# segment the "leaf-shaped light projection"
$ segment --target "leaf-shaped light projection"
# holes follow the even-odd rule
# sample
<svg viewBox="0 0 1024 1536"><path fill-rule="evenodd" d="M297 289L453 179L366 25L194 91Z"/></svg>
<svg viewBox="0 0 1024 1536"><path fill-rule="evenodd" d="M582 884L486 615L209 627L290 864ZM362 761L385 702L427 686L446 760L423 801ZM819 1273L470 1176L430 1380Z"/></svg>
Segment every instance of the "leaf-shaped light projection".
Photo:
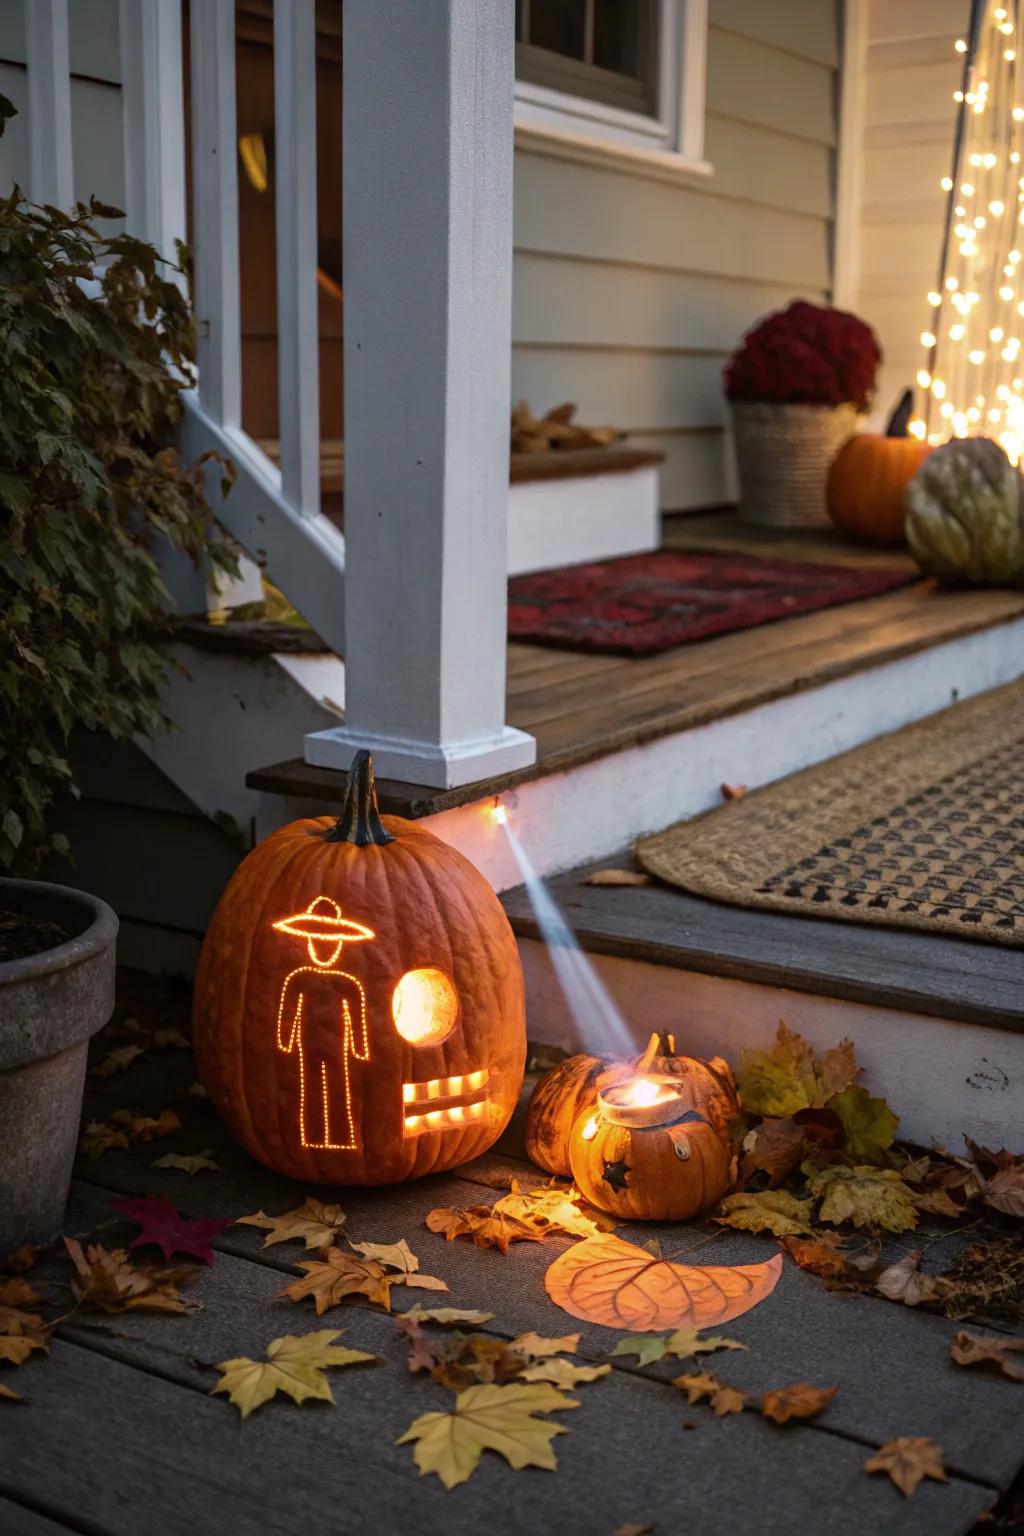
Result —
<svg viewBox="0 0 1024 1536"><path fill-rule="evenodd" d="M366 1352L334 1344L339 1335L337 1330L322 1330L301 1336L287 1335L272 1341L267 1350L267 1358L262 1361L240 1358L222 1362L216 1367L222 1374L222 1380L212 1389L212 1393L225 1393L245 1418L280 1391L287 1393L298 1405L311 1398L330 1402L334 1400L330 1385L324 1373L327 1368L371 1362L377 1358Z"/></svg>
<svg viewBox="0 0 1024 1536"><path fill-rule="evenodd" d="M783 1265L780 1254L763 1263L740 1266L689 1266L658 1257L611 1234L601 1234L573 1245L548 1267L544 1284L551 1299L569 1314L585 1321L635 1332L691 1326L697 1328L724 1323L752 1309L775 1289Z"/></svg>
<svg viewBox="0 0 1024 1536"><path fill-rule="evenodd" d="M530 1465L554 1471L557 1464L550 1441L565 1428L535 1415L577 1408L579 1403L548 1383L538 1383L501 1385L489 1384L470 1387L458 1394L452 1413L429 1412L419 1416L396 1443L416 1442L414 1458L421 1474L435 1473L448 1490L467 1480L475 1469L485 1448L501 1454L516 1471Z"/></svg>

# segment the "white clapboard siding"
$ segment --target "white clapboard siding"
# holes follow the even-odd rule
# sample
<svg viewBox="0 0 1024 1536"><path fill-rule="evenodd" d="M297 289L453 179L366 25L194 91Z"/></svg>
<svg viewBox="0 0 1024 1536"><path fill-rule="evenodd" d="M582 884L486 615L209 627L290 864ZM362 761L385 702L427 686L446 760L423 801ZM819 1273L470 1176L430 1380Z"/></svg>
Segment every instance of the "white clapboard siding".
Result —
<svg viewBox="0 0 1024 1536"><path fill-rule="evenodd" d="M863 159L863 191L865 214L888 207L898 212L905 205L909 191L931 196L940 202L943 197L939 184L944 175L950 174L952 159L952 136L945 131L931 142L865 148Z"/></svg>
<svg viewBox="0 0 1024 1536"><path fill-rule="evenodd" d="M707 113L704 153L715 169L705 188L707 196L736 198L796 213L803 213L825 220L833 213L833 151L828 144L799 139L765 128L753 133L748 124L730 117Z"/></svg>
<svg viewBox="0 0 1024 1536"><path fill-rule="evenodd" d="M912 125L922 122L943 121L951 115L953 93L959 86L963 63L950 48L947 60L934 63L904 65L898 68L869 68L865 105L865 120L868 128L884 125Z"/></svg>
<svg viewBox="0 0 1024 1536"><path fill-rule="evenodd" d="M635 446L654 449L666 455L660 469L662 503L667 508L680 511L701 509L735 500L736 492L730 434L719 429L686 429L672 432L635 434L630 440Z"/></svg>
<svg viewBox="0 0 1024 1536"><path fill-rule="evenodd" d="M712 13L716 28L734 31L775 48L831 68L838 64L837 33L834 8L817 0L764 0L752 4L750 0L715 0Z"/></svg>
<svg viewBox="0 0 1024 1536"><path fill-rule="evenodd" d="M724 417L720 378L725 354L652 354L640 349L625 351L597 348L512 347L512 386L514 398L540 402L546 394L548 403L586 400L583 420L619 425L631 431L671 429L682 415L688 425L701 427L720 426Z"/></svg>
<svg viewBox="0 0 1024 1536"><path fill-rule="evenodd" d="M971 0L870 0L869 7L870 34L873 41L916 41L940 34L952 39L963 33L968 23Z"/></svg>
<svg viewBox="0 0 1024 1536"><path fill-rule="evenodd" d="M775 129L816 142L835 143L834 69L780 50L777 46L716 27L717 8L712 6L708 53L707 107L711 111L727 114L753 124ZM832 9L823 3L822 10Z"/></svg>

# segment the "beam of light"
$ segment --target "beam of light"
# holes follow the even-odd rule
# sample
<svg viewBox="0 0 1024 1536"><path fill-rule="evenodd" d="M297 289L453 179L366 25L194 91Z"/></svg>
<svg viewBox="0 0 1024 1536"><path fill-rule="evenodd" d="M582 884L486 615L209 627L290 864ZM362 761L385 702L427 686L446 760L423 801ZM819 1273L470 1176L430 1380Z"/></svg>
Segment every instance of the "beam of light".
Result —
<svg viewBox="0 0 1024 1536"><path fill-rule="evenodd" d="M621 1059L635 1053L635 1044L627 1022L570 929L564 917L543 881L536 873L506 816L501 822L527 891L555 973L581 1039L589 1050Z"/></svg>

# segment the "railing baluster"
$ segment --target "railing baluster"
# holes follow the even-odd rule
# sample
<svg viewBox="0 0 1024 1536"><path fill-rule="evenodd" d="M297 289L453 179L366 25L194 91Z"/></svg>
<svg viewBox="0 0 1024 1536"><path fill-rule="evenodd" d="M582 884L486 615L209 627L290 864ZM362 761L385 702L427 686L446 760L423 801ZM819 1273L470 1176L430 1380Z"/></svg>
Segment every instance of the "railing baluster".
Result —
<svg viewBox="0 0 1024 1536"><path fill-rule="evenodd" d="M193 229L199 401L213 420L222 426L237 427L241 419L241 374L239 264L234 0L203 0L190 8L192 108Z"/></svg>
<svg viewBox="0 0 1024 1536"><path fill-rule="evenodd" d="M29 194L34 202L69 208L74 200L67 0L32 0L24 7L27 71L29 150Z"/></svg>
<svg viewBox="0 0 1024 1536"><path fill-rule="evenodd" d="M303 514L320 509L319 366L317 268L316 52L315 0L276 0L274 12L275 170L276 192L277 348L280 455L283 496Z"/></svg>
<svg viewBox="0 0 1024 1536"><path fill-rule="evenodd" d="M122 83L125 201L128 230L152 243L169 260L175 259L175 241L186 239L184 102L183 97L181 0L119 0L119 40Z"/></svg>

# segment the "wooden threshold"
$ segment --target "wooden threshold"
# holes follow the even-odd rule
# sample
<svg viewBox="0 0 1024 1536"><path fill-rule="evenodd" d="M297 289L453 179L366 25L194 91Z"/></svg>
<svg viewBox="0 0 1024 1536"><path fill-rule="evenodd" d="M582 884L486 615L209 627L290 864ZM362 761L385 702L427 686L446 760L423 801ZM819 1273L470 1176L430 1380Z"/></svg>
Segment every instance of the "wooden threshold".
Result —
<svg viewBox="0 0 1024 1536"><path fill-rule="evenodd" d="M918 1013L1024 1034L1024 951L903 928L886 928L735 907L699 898L659 882L640 887L595 887L583 883L593 864L547 880L547 887L583 948L589 952L905 1012ZM525 888L519 886L500 897L516 935L526 939L543 939ZM629 852L600 862L601 867L634 868Z"/></svg>

